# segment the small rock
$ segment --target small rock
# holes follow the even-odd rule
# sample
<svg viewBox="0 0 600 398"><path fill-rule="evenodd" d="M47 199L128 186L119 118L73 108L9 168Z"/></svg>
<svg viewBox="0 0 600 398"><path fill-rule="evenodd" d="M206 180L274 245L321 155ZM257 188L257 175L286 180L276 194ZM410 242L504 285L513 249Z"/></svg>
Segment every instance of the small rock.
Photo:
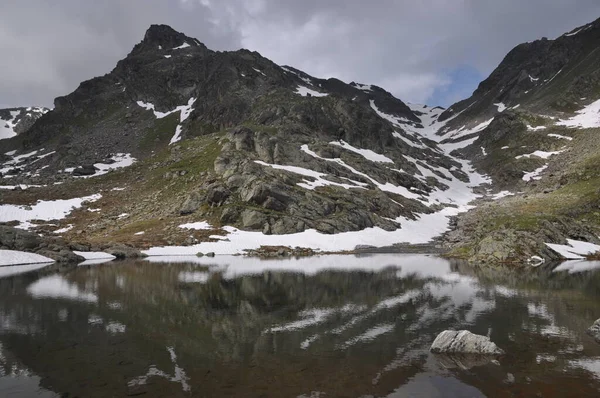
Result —
<svg viewBox="0 0 600 398"><path fill-rule="evenodd" d="M75 176L87 176L95 174L98 169L93 165L84 165L82 166L77 168L71 173Z"/></svg>
<svg viewBox="0 0 600 398"><path fill-rule="evenodd" d="M215 253L214 252L210 252L205 254L207 255L205 256L210 257L215 257Z"/></svg>
<svg viewBox="0 0 600 398"><path fill-rule="evenodd" d="M195 255L198 257L202 257L205 255L201 252L199 252Z"/></svg>

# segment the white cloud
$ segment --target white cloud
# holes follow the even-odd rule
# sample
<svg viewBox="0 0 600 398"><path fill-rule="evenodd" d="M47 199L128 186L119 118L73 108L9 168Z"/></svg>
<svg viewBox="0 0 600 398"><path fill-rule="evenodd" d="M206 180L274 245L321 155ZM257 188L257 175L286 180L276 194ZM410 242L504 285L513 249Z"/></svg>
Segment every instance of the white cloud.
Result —
<svg viewBox="0 0 600 398"><path fill-rule="evenodd" d="M430 97L434 90L449 85L445 72L467 64L486 76L514 45L546 36L555 37L600 15L600 3L596 0L463 0L381 0L370 2L359 0L178 0L108 0L101 2L62 1L58 4L41 0L23 2L5 2L0 13L0 50L4 56L0 68L0 103L28 105L33 104L50 105L54 97L71 92L82 80L106 73L139 42L150 23L165 23L205 43L210 49L225 50L248 47L281 64L288 64L320 77L335 77L380 85L407 101L420 102Z"/></svg>

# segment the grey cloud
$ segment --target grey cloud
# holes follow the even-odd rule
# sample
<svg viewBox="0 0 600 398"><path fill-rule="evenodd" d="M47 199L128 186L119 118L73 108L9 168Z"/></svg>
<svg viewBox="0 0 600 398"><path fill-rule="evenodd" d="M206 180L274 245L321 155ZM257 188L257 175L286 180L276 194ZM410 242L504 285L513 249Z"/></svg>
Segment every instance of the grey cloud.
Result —
<svg viewBox="0 0 600 398"><path fill-rule="evenodd" d="M107 0L100 2L69 0L54 2L31 0L6 2L0 15L0 49L4 55L0 68L0 105L51 104L53 97L71 92L82 80L106 73L141 39L146 28L153 23L165 23L204 42L210 49L225 50L245 47L258 52L280 64L288 64L320 77L335 76L347 81L353 80L381 85L403 99L418 102L431 100L431 93L450 84L448 72L465 65L472 67L484 75L488 74L511 48L520 43L544 36L553 37L600 16L600 4L595 0L407 0L376 0L369 2L361 0Z"/></svg>

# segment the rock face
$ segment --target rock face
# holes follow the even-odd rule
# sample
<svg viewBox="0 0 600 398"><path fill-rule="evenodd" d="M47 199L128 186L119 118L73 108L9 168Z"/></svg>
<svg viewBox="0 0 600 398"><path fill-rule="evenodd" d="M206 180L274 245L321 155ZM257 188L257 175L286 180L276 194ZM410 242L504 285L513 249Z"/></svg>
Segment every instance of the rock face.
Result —
<svg viewBox="0 0 600 398"><path fill-rule="evenodd" d="M600 319L599 319L594 322L594 323L587 331L587 333L591 336L599 343L600 343Z"/></svg>
<svg viewBox="0 0 600 398"><path fill-rule="evenodd" d="M314 230L325 235L364 230L398 232L398 243L425 238L409 236L413 221L431 231L443 231L445 226L427 222L446 223L445 210L451 208L451 214L466 209L476 190L484 203L454 222L455 230L446 235L446 246L475 261L522 262L535 255L550 260L553 255L542 243L573 238L593 242L600 233L583 224L595 219L600 202L594 192L581 192L535 207L536 203L569 185L597 178L599 145L558 125L556 118L566 118L600 97L599 51L600 21L554 40L542 40L516 47L470 98L447 109L405 103L381 87L314 77L292 67L280 66L253 51L213 52L197 40L164 25L151 25L140 43L107 74L81 83L74 92L55 99L55 108L16 136L3 141L0 168L7 177L1 185L39 185L39 196L10 194L14 203L32 203L45 197L66 197L75 179L80 190L102 180L106 207L93 216L84 213L75 229L94 235L92 240L104 243L127 238L117 231L144 225L156 230L135 241L150 245L149 236L166 244L179 218L210 222L216 229L231 226L275 236ZM137 164L102 178L94 166L126 152ZM129 217L110 222L105 214L122 214L123 197L111 199L125 184L141 196L127 202ZM516 209L488 206L494 191L509 190L512 197L522 199ZM547 168L548 178L524 180L526 174ZM563 206L565 211L546 218L544 212ZM15 118L13 112L0 113L0 119ZM566 159L552 166L546 163L560 156ZM577 195L588 202L567 202ZM588 156L566 158L570 152ZM532 202L525 196L538 193Z"/></svg>
<svg viewBox="0 0 600 398"><path fill-rule="evenodd" d="M500 355L504 354L504 351L497 347L488 337L477 335L465 330L459 331L454 331L448 330L439 334L434 341L430 349L430 352L444 354L470 354L493 355Z"/></svg>
<svg viewBox="0 0 600 398"><path fill-rule="evenodd" d="M52 259L58 262L67 263L85 261L83 257L77 255L71 251L69 246L62 238L56 237L47 237L43 238L34 233L7 226L0 225L0 249L23 251L39 254Z"/></svg>
<svg viewBox="0 0 600 398"><path fill-rule="evenodd" d="M0 128L4 126L4 129L0 129L0 139L10 138L11 137L28 131L34 124L37 120L50 110L46 108L33 107L25 108L19 107L21 108L14 108L0 109Z"/></svg>

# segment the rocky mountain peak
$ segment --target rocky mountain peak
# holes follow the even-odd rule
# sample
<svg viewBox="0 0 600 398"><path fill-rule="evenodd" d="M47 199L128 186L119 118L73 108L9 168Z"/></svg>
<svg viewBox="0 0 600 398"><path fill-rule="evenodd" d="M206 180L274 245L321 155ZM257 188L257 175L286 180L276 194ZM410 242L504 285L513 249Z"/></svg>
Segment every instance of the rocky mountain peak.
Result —
<svg viewBox="0 0 600 398"><path fill-rule="evenodd" d="M162 24L152 24L147 30L141 43L140 43L134 48L134 52L145 51L180 49L191 47L199 47L206 49L204 45L197 40L175 30L170 26Z"/></svg>

